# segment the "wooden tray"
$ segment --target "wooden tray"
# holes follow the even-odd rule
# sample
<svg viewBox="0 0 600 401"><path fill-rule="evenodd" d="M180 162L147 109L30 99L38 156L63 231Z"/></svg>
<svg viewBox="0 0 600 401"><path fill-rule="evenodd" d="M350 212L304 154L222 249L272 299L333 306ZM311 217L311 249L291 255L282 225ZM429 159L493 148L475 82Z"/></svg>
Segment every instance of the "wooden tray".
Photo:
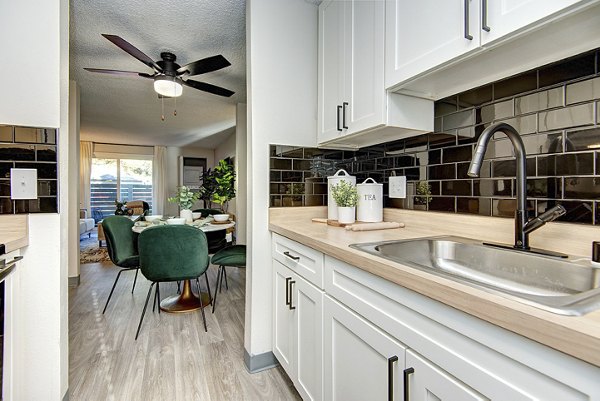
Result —
<svg viewBox="0 0 600 401"><path fill-rule="evenodd" d="M231 220L227 220L223 222L218 222L214 220L209 224L220 225L229 224L233 222Z"/></svg>

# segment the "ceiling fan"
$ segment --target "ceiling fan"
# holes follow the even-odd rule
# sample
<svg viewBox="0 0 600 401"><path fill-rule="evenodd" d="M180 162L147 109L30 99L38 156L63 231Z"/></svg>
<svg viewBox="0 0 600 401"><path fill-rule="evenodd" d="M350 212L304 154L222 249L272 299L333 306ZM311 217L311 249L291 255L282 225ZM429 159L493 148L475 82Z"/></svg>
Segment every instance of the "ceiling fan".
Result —
<svg viewBox="0 0 600 401"><path fill-rule="evenodd" d="M188 77L215 71L230 66L230 62L221 55L212 56L180 66L176 61L175 53L165 52L160 53L161 60L155 61L127 41L116 35L103 34L101 35L126 52L152 69L153 73L114 70L110 69L88 68L83 68L91 72L147 78L154 80L154 90L162 97L177 97L182 95L183 85L220 96L229 97L236 93L224 88L203 82L187 79Z"/></svg>

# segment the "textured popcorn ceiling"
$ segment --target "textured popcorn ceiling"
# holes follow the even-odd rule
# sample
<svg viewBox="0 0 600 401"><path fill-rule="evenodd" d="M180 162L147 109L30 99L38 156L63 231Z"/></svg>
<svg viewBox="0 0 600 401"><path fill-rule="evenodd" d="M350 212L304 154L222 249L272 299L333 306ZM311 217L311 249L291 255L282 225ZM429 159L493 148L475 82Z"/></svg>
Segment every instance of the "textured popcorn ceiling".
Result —
<svg viewBox="0 0 600 401"><path fill-rule="evenodd" d="M100 142L179 146L190 145L214 147L219 133L235 125L235 104L246 100L245 35L245 0L239 0L71 0L70 79L77 81L81 89L81 139ZM231 98L225 98L185 87L182 96L177 99L177 117L173 116L173 100L165 99L165 122L161 121L161 103L153 89L152 80L86 72L83 67L107 68L151 73L151 69L126 53L101 36L102 33L115 34L128 41L155 60L159 60L161 51L169 51L175 54L180 65L220 53L231 62L231 66L221 70L197 76L192 79L221 86L236 92Z"/></svg>

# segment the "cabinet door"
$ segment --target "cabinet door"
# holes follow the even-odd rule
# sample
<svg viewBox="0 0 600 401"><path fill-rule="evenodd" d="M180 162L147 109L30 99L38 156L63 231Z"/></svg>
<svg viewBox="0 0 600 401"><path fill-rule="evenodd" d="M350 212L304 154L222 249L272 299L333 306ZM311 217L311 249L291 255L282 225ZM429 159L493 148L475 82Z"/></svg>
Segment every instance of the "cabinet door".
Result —
<svg viewBox="0 0 600 401"><path fill-rule="evenodd" d="M345 2L335 1L326 1L321 4L319 8L318 83L318 142L323 142L334 139L342 134L341 111L344 83L343 65L344 57L344 16Z"/></svg>
<svg viewBox="0 0 600 401"><path fill-rule="evenodd" d="M394 0L386 0L386 83L386 89L466 53L477 49L480 43L479 32L480 0L422 0L416 1ZM470 35L472 39L466 38Z"/></svg>
<svg viewBox="0 0 600 401"><path fill-rule="evenodd" d="M414 370L406 376L407 380L404 384L409 386L409 396L407 401L424 401L428 400L445 401L484 401L489 399L478 393L439 368L427 361L411 350L406 350L406 368Z"/></svg>
<svg viewBox="0 0 600 401"><path fill-rule="evenodd" d="M296 373L296 386L304 401L319 401L323 400L322 379L323 335L323 292L318 289L300 277L296 275L292 280L292 305L295 309L297 319L296 328Z"/></svg>
<svg viewBox="0 0 600 401"><path fill-rule="evenodd" d="M330 401L385 401L390 399L389 392L393 392L391 399L398 401L402 400L402 380L404 365L404 347L361 317L325 295L324 300L324 356L324 399ZM390 372L392 379L391 387L388 379Z"/></svg>
<svg viewBox="0 0 600 401"><path fill-rule="evenodd" d="M272 260L275 274L274 281L274 337L273 352L281 365L290 377L295 376L294 366L293 362L295 358L294 351L295 310L291 310L289 304L289 282L293 279L293 275L291 271L276 260Z"/></svg>
<svg viewBox="0 0 600 401"><path fill-rule="evenodd" d="M354 1L346 3L345 46L346 50L345 75L346 87L344 101L348 104L343 108L342 125L348 127L345 135L376 127L385 123L385 102L386 96L384 84L385 3L380 1Z"/></svg>
<svg viewBox="0 0 600 401"><path fill-rule="evenodd" d="M567 7L582 1L580 0L482 0L481 41L482 45L487 44L508 34L562 10Z"/></svg>

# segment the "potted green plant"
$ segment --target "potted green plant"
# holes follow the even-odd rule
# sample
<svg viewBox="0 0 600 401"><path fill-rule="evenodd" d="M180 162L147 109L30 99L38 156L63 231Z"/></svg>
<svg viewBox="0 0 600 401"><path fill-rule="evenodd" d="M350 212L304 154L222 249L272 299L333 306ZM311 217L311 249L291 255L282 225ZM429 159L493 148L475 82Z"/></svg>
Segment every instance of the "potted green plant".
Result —
<svg viewBox="0 0 600 401"><path fill-rule="evenodd" d="M338 221L343 224L351 224L355 222L355 213L358 197L356 186L345 180L343 180L331 187L333 198L338 207Z"/></svg>
<svg viewBox="0 0 600 401"><path fill-rule="evenodd" d="M235 197L235 170L233 164L225 160L220 160L217 166L212 169L212 178L214 181L214 186L211 198L211 202L218 204L223 212L227 212L229 201Z"/></svg>
<svg viewBox="0 0 600 401"><path fill-rule="evenodd" d="M186 222L191 223L193 220L192 210L191 209L200 196L200 192L195 192L186 186L178 187L176 195L173 197L169 197L167 201L178 204L180 208L180 217L186 219Z"/></svg>

